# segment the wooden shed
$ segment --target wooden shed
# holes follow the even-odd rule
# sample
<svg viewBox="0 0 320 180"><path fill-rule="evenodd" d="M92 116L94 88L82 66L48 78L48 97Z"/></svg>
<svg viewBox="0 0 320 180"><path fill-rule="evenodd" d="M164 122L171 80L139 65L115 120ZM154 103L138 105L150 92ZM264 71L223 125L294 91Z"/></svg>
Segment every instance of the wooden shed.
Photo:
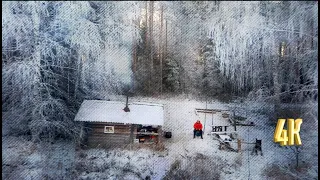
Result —
<svg viewBox="0 0 320 180"><path fill-rule="evenodd" d="M127 103L115 101L93 100L84 100L74 120L83 124L80 136L81 136L81 144L82 144L88 147L100 147L104 148L123 147L132 143L140 143L149 144L158 143L161 134L161 130L164 120L164 110L163 105L139 102Z"/></svg>

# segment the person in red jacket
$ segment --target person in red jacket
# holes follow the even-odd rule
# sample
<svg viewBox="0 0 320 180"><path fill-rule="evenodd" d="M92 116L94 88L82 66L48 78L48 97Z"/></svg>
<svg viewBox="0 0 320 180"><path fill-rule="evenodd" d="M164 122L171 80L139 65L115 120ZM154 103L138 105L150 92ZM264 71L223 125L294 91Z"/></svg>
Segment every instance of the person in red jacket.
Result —
<svg viewBox="0 0 320 180"><path fill-rule="evenodd" d="M199 132L201 136L201 139L203 139L202 134L202 125L200 121L201 120L197 120L197 121L194 125L194 139L195 137L197 132Z"/></svg>

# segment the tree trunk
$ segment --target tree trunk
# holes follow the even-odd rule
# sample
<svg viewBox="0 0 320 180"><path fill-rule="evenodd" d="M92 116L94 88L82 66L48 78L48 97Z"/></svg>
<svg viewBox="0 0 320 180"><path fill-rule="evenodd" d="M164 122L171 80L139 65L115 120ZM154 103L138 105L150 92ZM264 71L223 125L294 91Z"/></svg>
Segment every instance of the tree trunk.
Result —
<svg viewBox="0 0 320 180"><path fill-rule="evenodd" d="M165 35L165 60L167 57L167 24L168 24L166 19L165 32L166 30Z"/></svg>
<svg viewBox="0 0 320 180"><path fill-rule="evenodd" d="M34 29L34 38L35 42L34 57L35 65L38 65L38 67L41 67L41 59L40 42L40 16L37 10L38 8L39 10L39 3L37 2L32 2L34 3L33 8L32 14ZM39 91L35 93L40 95L41 101L43 97L42 91L38 88L33 88L38 90ZM40 83L43 77L42 78L41 72L40 74L39 72L39 77L37 77L38 79L36 80ZM32 3L31 1L30 3ZM39 71L40 72L40 68Z"/></svg>
<svg viewBox="0 0 320 180"><path fill-rule="evenodd" d="M81 83L82 71L81 73L82 69L82 65L85 57L83 56L85 55L79 55L78 59L77 68L77 74L75 84L74 96L75 100L77 100L77 96L78 90L80 87Z"/></svg>
<svg viewBox="0 0 320 180"><path fill-rule="evenodd" d="M150 1L150 6L149 11L150 9L149 20L149 38L149 57L150 65L149 82L149 91L152 95L153 91L153 83L152 85L153 79L153 74L154 76L153 69L153 49L152 45L153 33L153 18L154 2L152 1Z"/></svg>
<svg viewBox="0 0 320 180"><path fill-rule="evenodd" d="M161 6L160 22L160 28L159 43L159 48L160 46L159 50L160 55L159 59L160 57L160 94L162 94L162 88L163 84L162 86L163 82L162 80L163 78L163 51L162 39L163 21L163 6Z"/></svg>
<svg viewBox="0 0 320 180"><path fill-rule="evenodd" d="M279 53L278 58L275 58L273 65L273 71L274 93L274 108L275 114L274 112L275 117L274 119L276 123L278 116L277 112L280 107L280 100L281 86L279 80L279 76L280 70L279 65L283 55L283 51L281 43L280 42Z"/></svg>

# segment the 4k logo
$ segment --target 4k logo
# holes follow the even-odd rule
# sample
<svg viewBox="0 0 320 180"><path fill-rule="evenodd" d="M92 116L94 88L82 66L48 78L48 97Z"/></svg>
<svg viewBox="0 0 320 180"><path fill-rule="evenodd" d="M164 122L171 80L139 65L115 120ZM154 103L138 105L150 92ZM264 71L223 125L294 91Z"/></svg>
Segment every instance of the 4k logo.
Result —
<svg viewBox="0 0 320 180"><path fill-rule="evenodd" d="M288 119L288 123L287 126L288 130L283 129L286 120L284 119L278 119L278 121L274 135L274 142L280 142L281 147L282 146L289 145L301 145L301 139L299 134L301 123L302 125L302 119L295 119L297 120L292 119Z"/></svg>

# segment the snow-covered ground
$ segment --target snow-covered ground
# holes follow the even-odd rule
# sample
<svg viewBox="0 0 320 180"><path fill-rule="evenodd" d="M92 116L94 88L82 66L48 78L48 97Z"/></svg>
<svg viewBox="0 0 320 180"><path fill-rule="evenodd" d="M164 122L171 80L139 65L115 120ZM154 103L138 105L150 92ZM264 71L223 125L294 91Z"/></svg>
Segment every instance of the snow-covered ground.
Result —
<svg viewBox="0 0 320 180"><path fill-rule="evenodd" d="M73 169L75 157L75 147L73 143L65 141L59 141L53 144L49 143L45 143L37 144L33 143L22 137L9 137L2 137L2 175L3 179L13 179L11 180L20 179L30 180L39 179L66 179L66 177L70 177Z"/></svg>
<svg viewBox="0 0 320 180"><path fill-rule="evenodd" d="M3 148L3 174L10 179L16 177L12 174L19 172L25 172L26 176L17 176L23 179L38 179L39 175L45 174L49 177L56 175L56 177L65 177L69 176L75 179L144 179L149 178L157 180L165 177L172 168L172 165L178 161L186 162L190 161L195 157L203 157L212 158L215 162L219 164L220 179L269 179L264 174L264 169L275 163L285 164L294 163L294 155L290 148L281 147L273 142L273 136L275 127L270 126L268 122L268 118L251 110L241 113L241 109L249 108L243 104L229 104L213 101L207 103L185 98L171 98L163 99L135 97L128 100L131 101L139 101L156 103L160 103L164 105L165 114L164 131L172 131L172 138L168 139L164 139L165 151L161 152L149 149L137 149L139 150L119 149L109 150L97 149L81 150L75 151L74 144L59 142L54 144L50 147L36 146L28 141L17 139L10 139L16 143L10 143L9 139L2 138ZM217 123L227 123L225 118L223 118L219 112L213 115L206 114L206 120L203 114L196 114L194 109L198 108L219 109L234 109L236 105L239 110L239 114L248 116L249 120L255 122L256 126L252 127L248 126L237 127L238 136L245 142L255 142L256 138L262 140L262 146L263 156L259 155L250 155L254 144L242 144L242 153L219 150L219 142L209 133L212 122ZM317 174L317 169L318 155L317 146L318 142L307 137L307 133L301 135L304 145L301 149L301 159L312 164L311 172ZM198 118L205 126L205 131L203 139L197 138L193 139L193 124ZM316 138L319 136L316 128L308 133L308 137ZM24 164L13 167L11 165L16 163L22 156ZM237 147L236 142L232 142L232 147ZM31 150L33 149L43 149L40 151ZM18 141L25 144L17 144ZM120 99L110 99L113 100L122 100Z"/></svg>

